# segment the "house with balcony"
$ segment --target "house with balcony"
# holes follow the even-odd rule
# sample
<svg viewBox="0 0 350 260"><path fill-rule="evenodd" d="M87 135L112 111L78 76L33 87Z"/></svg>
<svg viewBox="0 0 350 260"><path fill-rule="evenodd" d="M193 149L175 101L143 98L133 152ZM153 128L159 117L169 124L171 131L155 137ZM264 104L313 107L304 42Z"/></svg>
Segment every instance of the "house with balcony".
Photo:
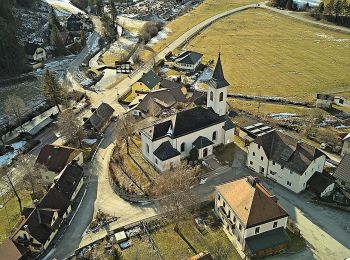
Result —
<svg viewBox="0 0 350 260"><path fill-rule="evenodd" d="M312 177L315 172L323 172L326 156L322 151L304 142L277 130L274 130L269 132L260 134L254 141L249 144L246 165L255 172L276 182L294 192L299 193L306 188L308 180Z"/></svg>
<svg viewBox="0 0 350 260"><path fill-rule="evenodd" d="M56 235L59 229L67 220L72 210L72 205L83 184L83 172L82 168L76 165L68 165L62 173L58 177L43 198L38 202L34 208L25 208L20 219L13 229L10 239L23 253L25 248L30 260L33 254L41 253L49 247Z"/></svg>
<svg viewBox="0 0 350 260"><path fill-rule="evenodd" d="M222 221L227 234L232 239L239 245L239 249L243 251L248 257L263 257L280 252L288 246L289 238L285 230L288 219L288 215L284 209L278 204L277 198L273 195L254 177L250 176L215 187L215 212Z"/></svg>

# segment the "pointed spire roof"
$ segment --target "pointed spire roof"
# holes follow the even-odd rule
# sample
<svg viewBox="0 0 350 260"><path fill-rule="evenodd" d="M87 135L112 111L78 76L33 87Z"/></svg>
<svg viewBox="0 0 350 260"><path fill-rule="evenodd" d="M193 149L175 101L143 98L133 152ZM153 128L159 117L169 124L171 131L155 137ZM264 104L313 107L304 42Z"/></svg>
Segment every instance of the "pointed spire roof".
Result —
<svg viewBox="0 0 350 260"><path fill-rule="evenodd" d="M217 89L229 86L230 85L226 80L224 76L223 70L221 62L221 53L219 52L218 58L214 72L212 78L209 82L209 85Z"/></svg>

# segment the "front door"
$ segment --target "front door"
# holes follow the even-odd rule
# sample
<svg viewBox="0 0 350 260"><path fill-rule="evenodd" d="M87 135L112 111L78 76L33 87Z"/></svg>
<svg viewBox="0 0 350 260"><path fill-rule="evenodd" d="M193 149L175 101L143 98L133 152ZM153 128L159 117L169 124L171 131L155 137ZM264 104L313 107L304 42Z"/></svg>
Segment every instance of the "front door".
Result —
<svg viewBox="0 0 350 260"><path fill-rule="evenodd" d="M206 147L203 151L203 157L207 157L208 155L208 150Z"/></svg>

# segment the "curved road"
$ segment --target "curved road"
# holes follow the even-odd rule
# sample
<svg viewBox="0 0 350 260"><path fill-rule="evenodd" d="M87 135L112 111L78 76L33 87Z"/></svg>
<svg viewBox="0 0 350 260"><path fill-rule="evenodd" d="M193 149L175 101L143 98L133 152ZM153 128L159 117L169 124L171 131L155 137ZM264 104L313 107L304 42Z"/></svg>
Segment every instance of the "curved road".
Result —
<svg viewBox="0 0 350 260"><path fill-rule="evenodd" d="M90 177L86 190L86 194L72 222L68 227L62 238L57 242L54 250L49 253L50 259L54 258L61 259L71 254L81 243L83 238L83 234L97 208L102 208L111 214L121 217L121 219L117 222L120 226L121 221L124 225L149 216L156 214L156 207L151 206L139 206L133 205L123 200L113 193L109 185L107 177L108 169L108 163L113 147L116 125L112 124L105 133L105 137L95 158L90 164L86 165L86 169L89 173ZM119 95L129 91L130 86L140 79L143 74L151 69L154 63L164 58L166 54L182 45L215 22L230 15L246 10L250 8L255 8L257 4L252 4L229 10L214 16L200 23L189 30L169 45L141 68L125 79L112 89L107 89L99 93L91 93L93 106L99 105L102 101L108 103L114 107L119 107L118 112L122 111L117 101L117 87ZM262 3L260 7L309 23L320 26L345 32L350 32L350 29L329 25L314 21L292 14L287 11L280 10L266 6ZM87 47L77 60L70 68L78 66L78 62L89 53ZM93 240L92 236L86 235L83 244L88 243L89 239ZM89 44L91 47L96 36L95 32ZM207 193L207 188L202 190Z"/></svg>

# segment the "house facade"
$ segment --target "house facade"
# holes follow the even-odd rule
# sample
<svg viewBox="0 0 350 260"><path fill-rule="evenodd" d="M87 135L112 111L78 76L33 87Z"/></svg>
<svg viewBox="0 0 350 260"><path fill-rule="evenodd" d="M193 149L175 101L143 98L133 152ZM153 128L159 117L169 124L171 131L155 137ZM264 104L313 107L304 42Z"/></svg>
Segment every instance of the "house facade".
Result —
<svg viewBox="0 0 350 260"><path fill-rule="evenodd" d="M333 175L336 179L336 183L341 187L346 190L350 191L350 154L345 154L338 166Z"/></svg>
<svg viewBox="0 0 350 260"><path fill-rule="evenodd" d="M207 103L207 108L203 107L195 107L187 110L181 111L161 121L140 130L141 140L141 146L143 157L153 165L158 170L162 172L169 170L179 164L181 159L188 157L192 149L197 149L198 153L198 160L213 154L213 148L218 145L233 142L235 126L226 115L226 101L227 95L222 95L218 94L218 98L211 100ZM210 91L216 93L227 93L228 84L224 77L221 64L220 55L219 55L214 74L210 84ZM223 100L219 99L221 95Z"/></svg>
<svg viewBox="0 0 350 260"><path fill-rule="evenodd" d="M26 44L25 42L24 48L26 56L29 61L40 62L45 61L47 58L46 50L42 47L39 45L35 43L31 43L27 42Z"/></svg>
<svg viewBox="0 0 350 260"><path fill-rule="evenodd" d="M317 94L316 105L316 107L320 108L324 108L328 109L332 107L332 104L334 100L334 96L327 94Z"/></svg>
<svg viewBox="0 0 350 260"><path fill-rule="evenodd" d="M298 193L305 190L308 181L315 172L322 172L325 163L326 157L320 150L287 135L279 131L275 130L259 136L252 142L248 145L247 166L251 169L265 177L269 178L292 191Z"/></svg>
<svg viewBox="0 0 350 260"><path fill-rule="evenodd" d="M256 178L250 176L231 182L216 187L215 196L215 211L223 223L228 235L238 243L241 250L250 256L266 256L270 254L279 252L287 247L289 239L285 231L288 219L288 215L284 210L277 202L277 198L272 195Z"/></svg>
<svg viewBox="0 0 350 260"><path fill-rule="evenodd" d="M346 154L350 154L350 133L344 137L343 140L343 144L341 152L341 156L345 156Z"/></svg>

